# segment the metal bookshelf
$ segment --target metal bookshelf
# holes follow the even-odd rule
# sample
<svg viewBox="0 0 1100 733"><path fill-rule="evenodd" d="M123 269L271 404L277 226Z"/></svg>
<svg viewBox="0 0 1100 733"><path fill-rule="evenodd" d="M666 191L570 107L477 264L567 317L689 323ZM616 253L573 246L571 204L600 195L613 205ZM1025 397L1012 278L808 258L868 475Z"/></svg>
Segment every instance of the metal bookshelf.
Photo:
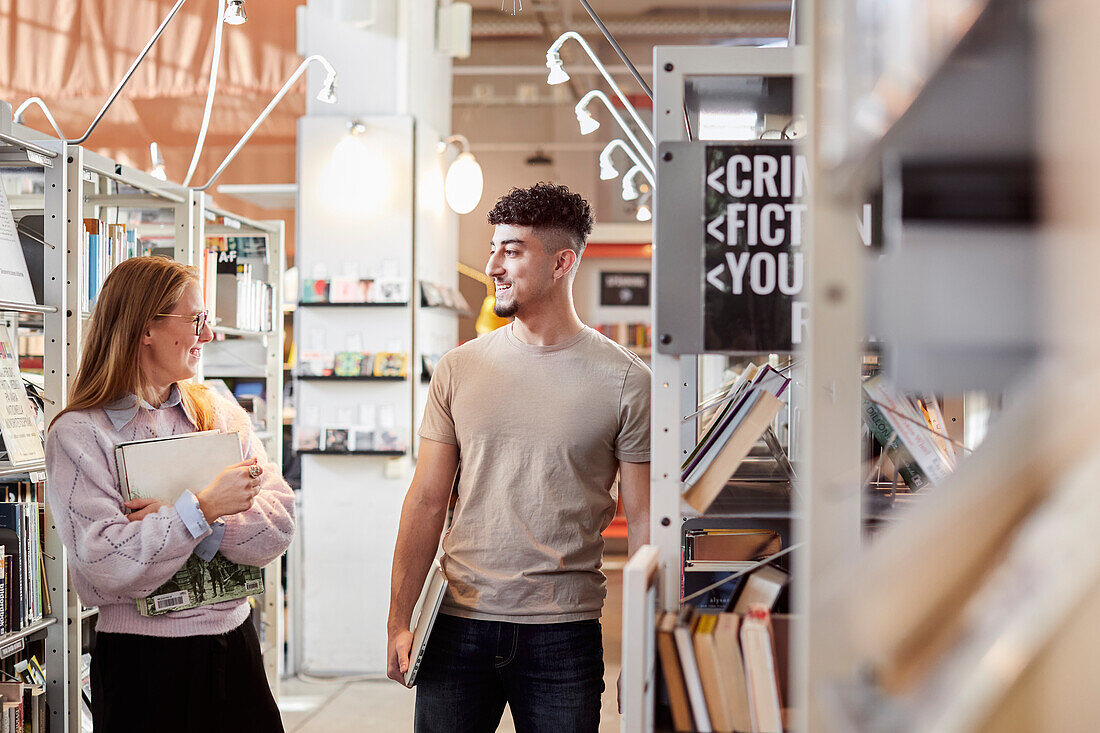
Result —
<svg viewBox="0 0 1100 733"><path fill-rule="evenodd" d="M0 300L0 311L41 314L44 338L43 381L48 400L45 417L47 424L66 404L69 385L79 362L87 315L80 310L83 218L114 218L120 210L169 210L165 224L138 225L139 236L154 233L164 238L175 260L194 266L200 263L208 215L229 217L243 226L231 229L234 235L267 236L273 264L268 274L276 291L274 302L280 304L284 263L282 221L252 222L212 207L206 194L165 182L78 146L70 145L23 126L0 119L0 168L15 168L42 181L41 192L13 197L13 210L43 213L43 304L17 304ZM44 529L46 569L54 615L21 634L45 630L47 694L52 730L80 733L80 662L85 621L95 616L98 610L82 608L67 572L67 553L58 536L48 504ZM270 334L233 334L241 341L260 342L264 351L256 366L267 382L267 425L281 426L282 396L282 329L278 328ZM283 637L280 560L265 568L267 588L276 590L264 596L263 620L269 633L263 652L270 680L277 696ZM45 469L41 466L0 466L0 478ZM281 465L281 440L270 436L266 442L270 457Z"/></svg>

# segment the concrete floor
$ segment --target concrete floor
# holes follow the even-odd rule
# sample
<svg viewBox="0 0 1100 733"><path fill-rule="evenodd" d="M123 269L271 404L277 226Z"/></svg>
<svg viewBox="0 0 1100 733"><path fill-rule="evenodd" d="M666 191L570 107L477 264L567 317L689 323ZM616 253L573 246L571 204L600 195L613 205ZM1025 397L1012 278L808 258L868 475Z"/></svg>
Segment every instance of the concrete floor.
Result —
<svg viewBox="0 0 1100 733"><path fill-rule="evenodd" d="M414 702L414 692L388 680L307 682L297 679L283 680L279 702L286 733L398 733L412 730ZM615 733L620 729L616 698L616 684L620 662L622 589L621 569L625 558L621 556L609 557L605 558L604 570L608 578L607 593L602 622L603 626L605 670L605 691L603 696L600 733ZM515 728L507 708L497 733L514 733Z"/></svg>

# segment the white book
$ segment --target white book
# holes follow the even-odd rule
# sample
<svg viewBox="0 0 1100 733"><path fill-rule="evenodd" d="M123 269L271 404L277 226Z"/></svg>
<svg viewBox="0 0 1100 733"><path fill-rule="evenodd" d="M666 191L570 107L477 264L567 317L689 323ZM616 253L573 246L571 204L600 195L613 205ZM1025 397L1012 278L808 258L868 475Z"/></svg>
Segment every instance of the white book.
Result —
<svg viewBox="0 0 1100 733"><path fill-rule="evenodd" d="M770 621L770 613L765 606L754 605L742 619L740 634L747 686L750 715L753 733L783 733L781 706L779 695L777 670Z"/></svg>
<svg viewBox="0 0 1100 733"><path fill-rule="evenodd" d="M420 596L414 609L410 629L414 632L410 652L409 665L405 674L405 685L410 688L415 684L415 680L426 651L429 637L447 588L448 584L439 560L436 559L430 568Z"/></svg>
<svg viewBox="0 0 1100 733"><path fill-rule="evenodd" d="M692 610L686 606L680 613L673 631L674 638L689 701L697 733L712 733L712 728L699 669L695 655L692 637L693 628L692 619Z"/></svg>
<svg viewBox="0 0 1100 733"><path fill-rule="evenodd" d="M14 219L12 215L6 193L0 185L0 292L5 300L31 304L36 303L31 281Z"/></svg>
<svg viewBox="0 0 1100 733"><path fill-rule="evenodd" d="M242 453L238 434L206 431L159 438L121 443L116 446L116 458L122 495L125 501L135 498L156 499L168 505L174 504L186 489L196 494L211 483L226 466L242 461Z"/></svg>

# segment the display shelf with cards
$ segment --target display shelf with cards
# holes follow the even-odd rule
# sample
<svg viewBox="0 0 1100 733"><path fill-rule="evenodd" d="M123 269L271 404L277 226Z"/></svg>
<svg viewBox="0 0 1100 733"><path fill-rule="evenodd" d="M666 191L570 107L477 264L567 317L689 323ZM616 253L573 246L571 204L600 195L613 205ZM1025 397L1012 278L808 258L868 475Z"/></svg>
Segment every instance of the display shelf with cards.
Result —
<svg viewBox="0 0 1100 733"><path fill-rule="evenodd" d="M311 308L388 308L403 309L408 307L409 303L405 301L398 302L299 302L297 307Z"/></svg>
<svg viewBox="0 0 1100 733"><path fill-rule="evenodd" d="M204 258L207 221L216 233L223 226L242 236L267 239L273 255L269 301L276 304L282 269L282 222L251 222L216 209L205 194L160 180L76 145L67 144L20 125L0 122L0 179L5 194L0 218L0 286L6 298L0 302L0 321L18 337L0 353L27 353L39 408L39 430L65 406L71 379L75 375L87 324L103 281L115 265L130 257L160 254L196 267L205 288L208 282ZM56 534L47 505L40 525L43 541L41 557L43 583L27 575L27 601L36 604L29 620L41 615L41 625L26 640L26 649L0 659L0 672L16 674L15 662L37 656L46 663L44 688L53 731L80 731L80 653L97 611L82 607L68 577L65 549ZM282 425L282 331L264 323L261 288L253 285L249 323L228 325L217 338L247 344L261 351L243 355L271 400L251 399L258 424ZM267 567L269 595L263 597L263 621L268 630L264 659L275 690L281 665L283 616L279 562ZM0 457L0 485L28 506L42 505L45 468L42 459L11 463ZM265 442L272 460L281 464L281 442L269 436ZM18 202L16 222L6 202L9 195ZM1 654L9 637L0 637ZM40 451L43 436L35 431Z"/></svg>
<svg viewBox="0 0 1100 733"><path fill-rule="evenodd" d="M301 459L302 551L299 564L290 568L294 592L294 671L324 675L350 672L385 673L386 641L369 630L385 625L386 600L374 593L375 568L386 564L417 449L416 429L423 414L428 385L421 383L422 354L441 354L457 345L457 226L456 216L420 189L444 174L436 146L441 139L424 120L403 116L369 116L356 118L364 132L350 134L348 117L306 115L299 123L297 239L298 304L294 313L294 420L291 443ZM332 160L349 150L378 161L372 180L385 176L385 191L336 208ZM370 568L347 579L341 588L318 582L350 557L374 557ZM368 183L366 170L348 170L338 185L350 191Z"/></svg>

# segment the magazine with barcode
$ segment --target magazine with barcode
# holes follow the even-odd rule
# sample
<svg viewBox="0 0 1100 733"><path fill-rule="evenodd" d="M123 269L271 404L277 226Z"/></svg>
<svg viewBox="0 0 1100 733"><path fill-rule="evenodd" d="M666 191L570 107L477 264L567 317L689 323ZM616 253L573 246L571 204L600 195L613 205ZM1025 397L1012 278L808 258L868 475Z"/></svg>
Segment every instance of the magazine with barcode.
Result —
<svg viewBox="0 0 1100 733"><path fill-rule="evenodd" d="M120 489L125 498L153 498L172 506L184 491L208 486L226 466L242 461L239 435L208 431L119 444L116 448ZM139 612L142 616L152 616L264 593L261 568L234 563L218 553L208 562L192 554L182 568L148 597L136 600ZM163 466L173 466L173 471L164 471Z"/></svg>

